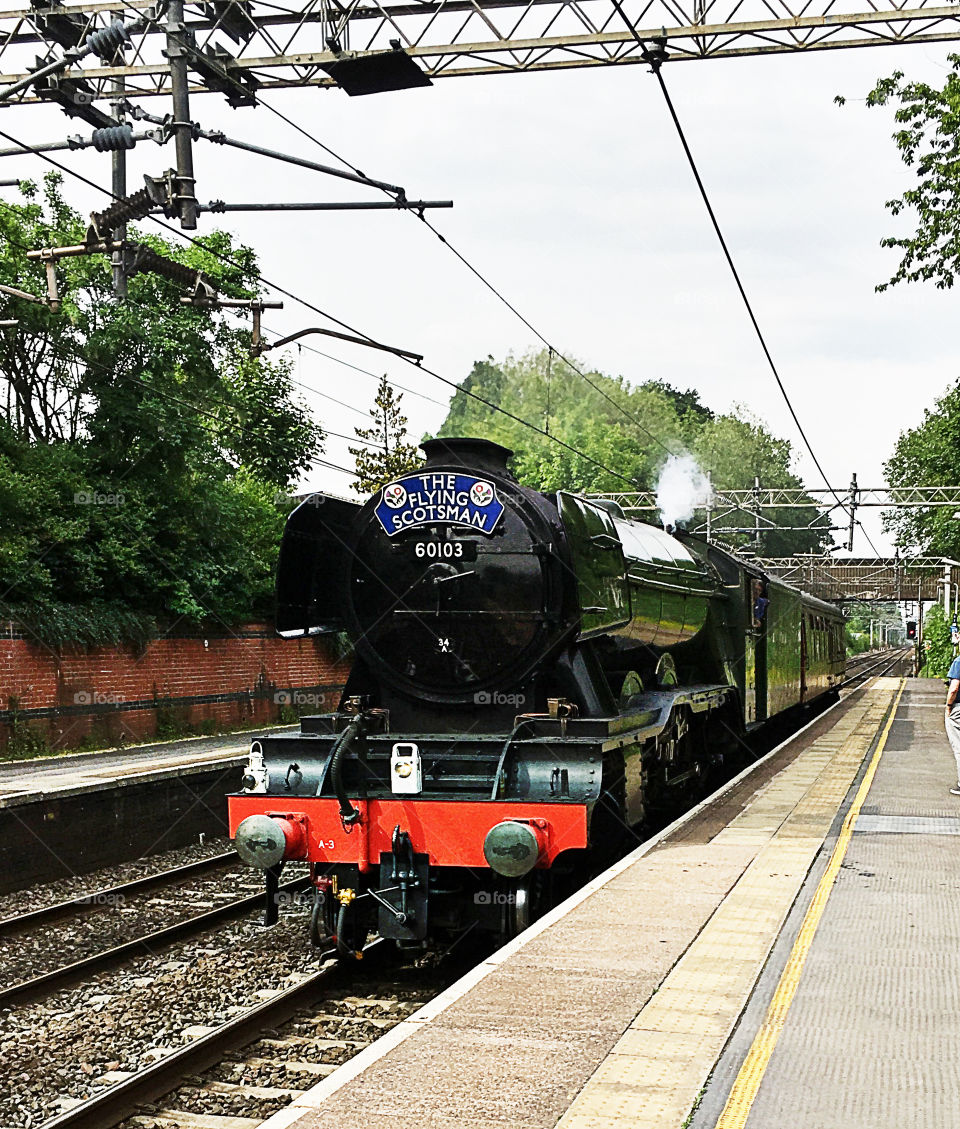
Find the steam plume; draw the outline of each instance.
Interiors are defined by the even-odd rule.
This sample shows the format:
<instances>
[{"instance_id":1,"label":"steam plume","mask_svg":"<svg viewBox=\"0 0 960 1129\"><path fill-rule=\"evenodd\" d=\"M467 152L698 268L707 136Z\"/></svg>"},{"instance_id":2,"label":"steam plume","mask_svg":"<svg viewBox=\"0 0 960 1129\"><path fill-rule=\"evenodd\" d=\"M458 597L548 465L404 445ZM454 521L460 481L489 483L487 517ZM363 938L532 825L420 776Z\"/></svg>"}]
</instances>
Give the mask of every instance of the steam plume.
<instances>
[{"instance_id":1,"label":"steam plume","mask_svg":"<svg viewBox=\"0 0 960 1129\"><path fill-rule=\"evenodd\" d=\"M711 484L690 454L670 455L662 466L656 487L656 500L662 524L674 526L692 519L696 507L707 505L712 495Z\"/></svg>"}]
</instances>

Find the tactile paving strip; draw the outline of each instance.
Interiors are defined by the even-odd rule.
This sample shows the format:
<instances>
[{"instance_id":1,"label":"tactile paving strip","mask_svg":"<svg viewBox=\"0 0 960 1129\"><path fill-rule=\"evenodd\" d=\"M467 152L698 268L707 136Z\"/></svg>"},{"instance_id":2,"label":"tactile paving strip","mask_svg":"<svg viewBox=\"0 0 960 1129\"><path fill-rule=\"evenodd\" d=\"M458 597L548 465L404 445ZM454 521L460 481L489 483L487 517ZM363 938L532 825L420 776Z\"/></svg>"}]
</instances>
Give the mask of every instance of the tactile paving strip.
<instances>
[{"instance_id":1,"label":"tactile paving strip","mask_svg":"<svg viewBox=\"0 0 960 1129\"><path fill-rule=\"evenodd\" d=\"M847 792L875 740L899 683L896 679L879 679L861 702L765 787L753 803L711 842L758 845L756 857L675 967L589 1080L558 1124L558 1129L679 1129L690 1111L745 1004L787 914Z\"/></svg>"},{"instance_id":2,"label":"tactile paving strip","mask_svg":"<svg viewBox=\"0 0 960 1129\"><path fill-rule=\"evenodd\" d=\"M861 815L854 830L854 834L877 833L935 835L960 835L960 819L939 817L870 815Z\"/></svg>"}]
</instances>

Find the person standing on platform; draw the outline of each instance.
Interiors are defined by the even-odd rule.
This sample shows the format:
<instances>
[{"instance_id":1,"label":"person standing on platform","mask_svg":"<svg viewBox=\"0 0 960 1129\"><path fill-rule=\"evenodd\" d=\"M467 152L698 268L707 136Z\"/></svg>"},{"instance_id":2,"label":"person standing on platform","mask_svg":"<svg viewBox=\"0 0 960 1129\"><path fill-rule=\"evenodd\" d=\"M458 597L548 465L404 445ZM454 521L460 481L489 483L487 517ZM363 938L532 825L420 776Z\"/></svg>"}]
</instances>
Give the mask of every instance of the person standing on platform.
<instances>
[{"instance_id":1,"label":"person standing on platform","mask_svg":"<svg viewBox=\"0 0 960 1129\"><path fill-rule=\"evenodd\" d=\"M960 796L960 704L957 700L960 689L960 655L952 661L948 674L948 687L945 712L945 728L956 761L958 782L957 786L951 789L951 794Z\"/></svg>"}]
</instances>

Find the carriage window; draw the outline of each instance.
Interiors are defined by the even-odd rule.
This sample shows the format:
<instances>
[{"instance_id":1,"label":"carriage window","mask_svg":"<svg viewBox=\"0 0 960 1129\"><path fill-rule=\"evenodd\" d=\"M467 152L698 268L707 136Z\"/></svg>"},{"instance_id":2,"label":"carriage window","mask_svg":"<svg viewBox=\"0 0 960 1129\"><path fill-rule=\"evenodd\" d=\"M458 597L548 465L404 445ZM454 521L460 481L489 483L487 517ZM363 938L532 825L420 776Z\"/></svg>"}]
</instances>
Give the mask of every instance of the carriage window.
<instances>
[{"instance_id":1,"label":"carriage window","mask_svg":"<svg viewBox=\"0 0 960 1129\"><path fill-rule=\"evenodd\" d=\"M755 578L751 582L752 619L754 628L760 628L766 615L769 602L767 587L763 581Z\"/></svg>"}]
</instances>

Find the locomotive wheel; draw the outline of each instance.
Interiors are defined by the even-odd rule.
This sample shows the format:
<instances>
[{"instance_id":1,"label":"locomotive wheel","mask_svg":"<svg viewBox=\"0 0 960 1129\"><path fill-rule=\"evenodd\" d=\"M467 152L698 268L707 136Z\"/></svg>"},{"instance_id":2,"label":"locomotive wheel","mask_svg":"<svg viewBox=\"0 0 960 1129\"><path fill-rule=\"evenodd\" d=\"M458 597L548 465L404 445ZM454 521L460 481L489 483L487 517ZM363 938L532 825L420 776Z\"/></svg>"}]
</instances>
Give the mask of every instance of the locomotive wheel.
<instances>
[{"instance_id":1,"label":"locomotive wheel","mask_svg":"<svg viewBox=\"0 0 960 1129\"><path fill-rule=\"evenodd\" d=\"M536 871L515 883L509 893L509 898L502 907L500 935L504 942L511 939L524 930L545 910L546 884L544 872Z\"/></svg>"},{"instance_id":2,"label":"locomotive wheel","mask_svg":"<svg viewBox=\"0 0 960 1129\"><path fill-rule=\"evenodd\" d=\"M674 712L668 725L655 741L653 759L644 775L652 805L662 813L668 813L688 806L693 797L702 793L707 780L710 763L704 747L704 736L701 724L684 708Z\"/></svg>"}]
</instances>

